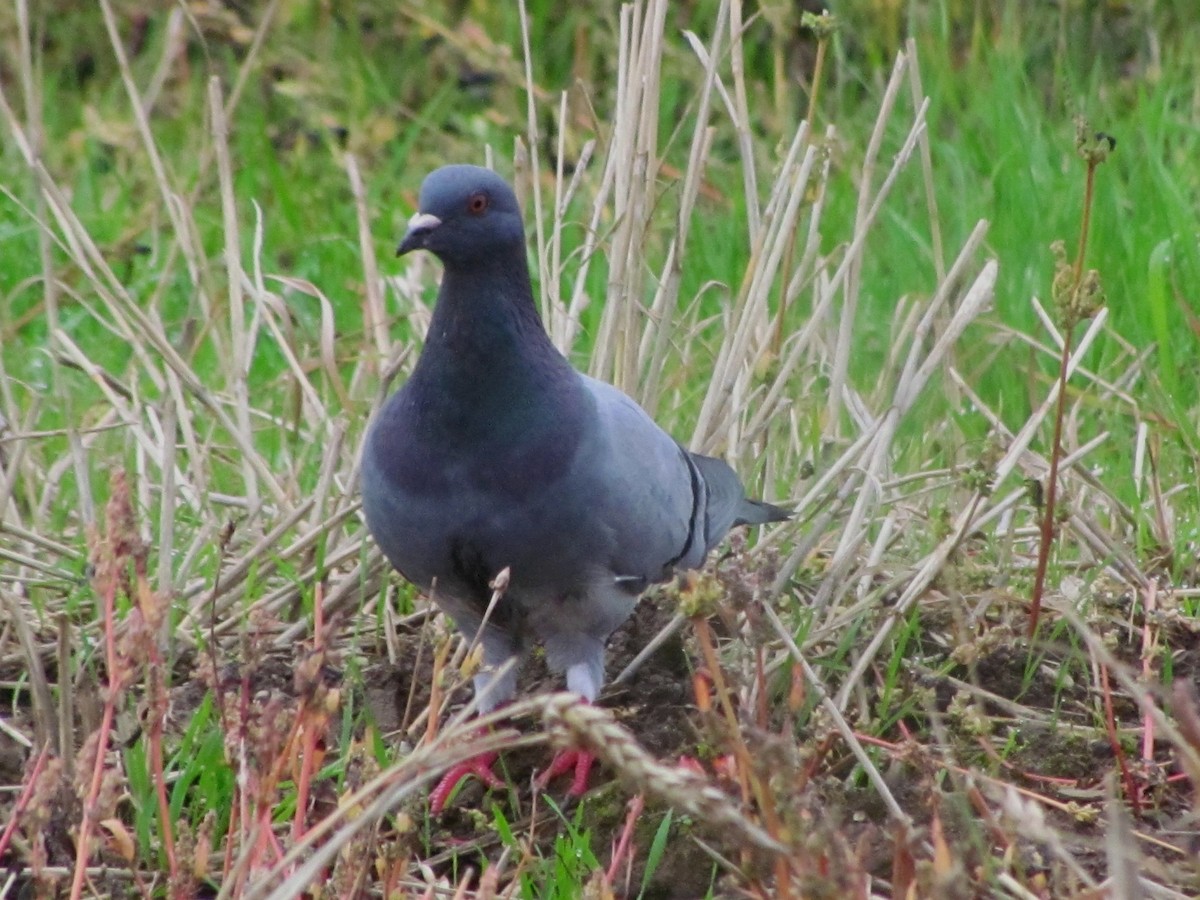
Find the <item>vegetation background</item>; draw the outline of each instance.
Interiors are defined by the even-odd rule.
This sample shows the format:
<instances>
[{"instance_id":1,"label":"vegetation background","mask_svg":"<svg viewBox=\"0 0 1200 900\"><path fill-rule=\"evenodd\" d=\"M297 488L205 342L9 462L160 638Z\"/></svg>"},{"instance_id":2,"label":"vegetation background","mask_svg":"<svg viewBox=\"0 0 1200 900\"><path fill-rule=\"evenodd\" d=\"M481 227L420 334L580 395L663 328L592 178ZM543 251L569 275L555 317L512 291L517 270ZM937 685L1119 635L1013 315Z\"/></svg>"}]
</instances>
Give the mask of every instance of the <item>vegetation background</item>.
<instances>
[{"instance_id":1,"label":"vegetation background","mask_svg":"<svg viewBox=\"0 0 1200 900\"><path fill-rule=\"evenodd\" d=\"M830 4L836 28L806 25L804 3L551 4L311 2L133 4L12 1L0 11L0 657L1 896L591 896L1184 897L1200 894L1200 588L1196 558L1200 539L1200 16L1193 2L856 0ZM357 448L374 404L415 359L437 282L430 260L391 261L423 174L446 161L487 162L514 179L527 211L532 261L550 331L575 362L629 389L680 439L730 458L762 494L795 504L797 520L725 555L704 577L657 595L613 643L610 675L623 671L657 633L663 648L611 691L600 719L571 718L534 666L528 699L486 735L457 712L471 656L364 542L355 496ZM491 742L502 744L516 785L543 756L541 724L602 745L617 780L571 809L519 786L505 796L466 791L446 817L429 817L421 791L445 766ZM1089 191L1076 136L1091 151L1117 140ZM1087 269L1096 269L1103 302L1072 313ZM695 756L715 793L672 761Z\"/></svg>"}]
</instances>

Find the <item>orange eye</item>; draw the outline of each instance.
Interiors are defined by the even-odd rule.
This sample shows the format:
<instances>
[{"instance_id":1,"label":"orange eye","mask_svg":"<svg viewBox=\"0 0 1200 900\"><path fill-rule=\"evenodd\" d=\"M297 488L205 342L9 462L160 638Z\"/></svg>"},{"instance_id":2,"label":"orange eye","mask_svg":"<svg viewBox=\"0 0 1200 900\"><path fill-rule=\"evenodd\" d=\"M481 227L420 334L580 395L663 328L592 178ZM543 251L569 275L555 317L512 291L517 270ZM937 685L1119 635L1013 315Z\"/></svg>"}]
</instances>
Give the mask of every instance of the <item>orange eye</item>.
<instances>
[{"instance_id":1,"label":"orange eye","mask_svg":"<svg viewBox=\"0 0 1200 900\"><path fill-rule=\"evenodd\" d=\"M480 215L488 209L489 201L487 195L482 193L477 193L470 197L467 204L468 210L472 215Z\"/></svg>"}]
</instances>

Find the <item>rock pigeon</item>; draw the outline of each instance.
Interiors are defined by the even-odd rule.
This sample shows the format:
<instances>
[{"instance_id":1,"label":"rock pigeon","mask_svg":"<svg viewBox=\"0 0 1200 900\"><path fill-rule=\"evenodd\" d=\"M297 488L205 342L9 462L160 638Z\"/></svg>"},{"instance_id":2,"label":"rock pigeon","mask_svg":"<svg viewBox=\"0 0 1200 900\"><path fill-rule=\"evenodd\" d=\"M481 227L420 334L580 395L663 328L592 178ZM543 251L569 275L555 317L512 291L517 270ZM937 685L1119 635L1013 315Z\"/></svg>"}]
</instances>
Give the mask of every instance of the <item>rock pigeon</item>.
<instances>
[{"instance_id":1,"label":"rock pigeon","mask_svg":"<svg viewBox=\"0 0 1200 900\"><path fill-rule=\"evenodd\" d=\"M493 171L469 165L448 165L427 175L397 255L427 249L442 261L445 270L423 350L408 382L385 402L368 430L362 458L362 497L367 526L386 557L405 578L427 592L469 640L479 632L492 592L488 584L507 567L510 583L480 633L485 667L474 680L481 710L490 711L514 697L516 665L497 676L496 670L540 640L551 671L565 673L567 688L591 703L604 683L604 645L649 585L668 580L676 569L696 569L732 527L786 520L788 511L745 497L741 481L725 462L686 451L622 391L576 371L548 338L533 298L521 213L513 189ZM435 812L464 774L475 774L493 788L504 783L491 771L495 753L452 771L434 793ZM585 791L591 757L567 753L552 763L548 776L576 768L572 794Z\"/></svg>"}]
</instances>

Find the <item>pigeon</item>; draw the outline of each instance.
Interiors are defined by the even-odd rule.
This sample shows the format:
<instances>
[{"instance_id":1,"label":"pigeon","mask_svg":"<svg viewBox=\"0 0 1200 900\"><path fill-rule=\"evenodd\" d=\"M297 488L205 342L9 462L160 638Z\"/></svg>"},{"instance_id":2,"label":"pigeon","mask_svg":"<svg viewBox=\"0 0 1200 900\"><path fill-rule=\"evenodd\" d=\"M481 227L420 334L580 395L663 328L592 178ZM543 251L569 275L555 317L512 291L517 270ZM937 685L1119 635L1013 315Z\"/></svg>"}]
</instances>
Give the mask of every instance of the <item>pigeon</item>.
<instances>
[{"instance_id":1,"label":"pigeon","mask_svg":"<svg viewBox=\"0 0 1200 900\"><path fill-rule=\"evenodd\" d=\"M424 249L441 259L444 273L423 349L408 381L382 405L367 431L361 463L363 507L368 530L396 571L429 595L469 641L479 635L485 665L473 680L480 711L488 712L513 699L518 661L539 641L552 672L565 673L566 688L591 703L603 687L606 639L630 616L640 594L681 570L697 569L732 527L782 521L790 514L778 506L746 498L741 482L725 461L689 452L662 430L636 402L613 386L578 372L550 340L538 313L531 285L521 213L513 189L494 171L470 165L447 165L427 175L397 255ZM450 771L430 797L437 813L461 778L473 773L491 788L505 784L491 769L497 754L484 755ZM581 751L566 751L553 761L541 780L575 769L572 795L585 792L592 758ZM506 592L486 617L497 574L508 569Z\"/></svg>"}]
</instances>

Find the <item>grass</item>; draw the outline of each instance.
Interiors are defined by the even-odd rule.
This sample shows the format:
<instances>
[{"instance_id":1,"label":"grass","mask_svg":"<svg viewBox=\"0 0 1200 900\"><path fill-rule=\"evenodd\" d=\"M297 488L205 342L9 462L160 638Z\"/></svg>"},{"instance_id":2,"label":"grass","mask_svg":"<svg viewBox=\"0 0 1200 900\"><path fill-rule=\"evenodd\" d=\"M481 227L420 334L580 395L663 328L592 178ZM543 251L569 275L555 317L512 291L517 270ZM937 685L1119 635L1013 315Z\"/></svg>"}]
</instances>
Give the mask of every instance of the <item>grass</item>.
<instances>
[{"instance_id":1,"label":"grass","mask_svg":"<svg viewBox=\"0 0 1200 900\"><path fill-rule=\"evenodd\" d=\"M182 6L158 15L17 5L0 16L6 47L0 213L0 674L5 893L27 887L44 895L359 896L682 896L1189 896L1200 884L1194 859L1200 730L1195 698L1200 445L1195 297L1200 265L1196 28L1185 2L1157 4L1154 12L956 3L844 5L810 128L804 128L816 46L788 11L707 2L611 11L602 22L531 0L528 60L518 15L468 6L460 21L408 6L268 4L252 12ZM707 576L657 595L658 619L609 662L614 678L656 630L665 644L590 717L536 690L486 736L457 704L472 658L363 540L354 484L362 430L389 382L412 366L435 291L431 260L390 261L422 175L442 161L490 159L519 186L548 328L579 366L621 384L682 440L728 457L761 494L792 501L798 518L711 564ZM499 744L519 785L546 734L593 745L618 781L567 811L523 788L432 820L421 793L451 763ZM1044 509L1062 351L1050 243L1078 241L1086 171L1073 148L1078 113L1119 142L1097 174L1086 266L1097 268L1108 303L1073 332L1056 505ZM1027 639L1042 523L1051 522L1041 626ZM704 777L672 764L680 753L700 757Z\"/></svg>"}]
</instances>

